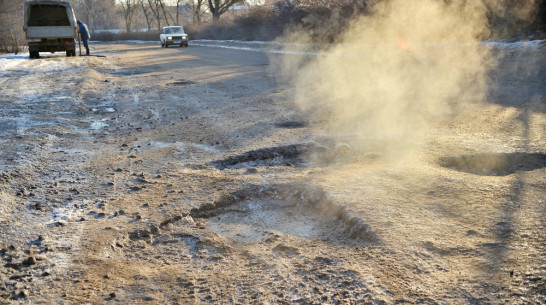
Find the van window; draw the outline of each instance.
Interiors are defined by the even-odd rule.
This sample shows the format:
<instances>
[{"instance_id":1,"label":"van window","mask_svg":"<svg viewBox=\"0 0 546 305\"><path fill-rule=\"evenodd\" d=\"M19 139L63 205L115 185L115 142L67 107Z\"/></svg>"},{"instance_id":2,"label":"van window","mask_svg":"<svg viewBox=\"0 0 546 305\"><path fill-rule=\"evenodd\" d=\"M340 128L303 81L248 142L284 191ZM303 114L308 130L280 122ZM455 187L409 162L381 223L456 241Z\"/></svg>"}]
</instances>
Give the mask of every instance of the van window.
<instances>
[{"instance_id":1,"label":"van window","mask_svg":"<svg viewBox=\"0 0 546 305\"><path fill-rule=\"evenodd\" d=\"M70 22L67 15L66 7L57 5L32 5L30 9L30 17L28 22L28 26L70 26Z\"/></svg>"}]
</instances>

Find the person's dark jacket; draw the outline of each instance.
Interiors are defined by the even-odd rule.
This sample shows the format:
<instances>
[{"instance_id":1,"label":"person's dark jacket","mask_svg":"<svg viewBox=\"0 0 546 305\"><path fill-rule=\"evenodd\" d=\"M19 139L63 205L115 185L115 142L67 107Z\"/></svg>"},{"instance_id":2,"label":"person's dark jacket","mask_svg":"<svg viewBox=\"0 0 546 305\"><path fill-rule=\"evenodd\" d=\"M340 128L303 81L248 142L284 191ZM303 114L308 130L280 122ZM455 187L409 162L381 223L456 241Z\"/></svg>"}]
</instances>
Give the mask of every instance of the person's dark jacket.
<instances>
[{"instance_id":1,"label":"person's dark jacket","mask_svg":"<svg viewBox=\"0 0 546 305\"><path fill-rule=\"evenodd\" d=\"M77 21L78 27L78 29L80 33L83 40L87 40L91 38L90 35L87 25L79 20Z\"/></svg>"}]
</instances>

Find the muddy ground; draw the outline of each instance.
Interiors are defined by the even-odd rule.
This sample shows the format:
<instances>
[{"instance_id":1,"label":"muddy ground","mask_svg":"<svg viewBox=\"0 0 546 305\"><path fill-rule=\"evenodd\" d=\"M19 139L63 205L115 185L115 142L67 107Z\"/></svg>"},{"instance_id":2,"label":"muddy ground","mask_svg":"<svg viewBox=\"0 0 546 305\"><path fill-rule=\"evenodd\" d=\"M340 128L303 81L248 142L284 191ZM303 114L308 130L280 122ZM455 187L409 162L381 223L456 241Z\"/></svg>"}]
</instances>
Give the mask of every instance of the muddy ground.
<instances>
[{"instance_id":1,"label":"muddy ground","mask_svg":"<svg viewBox=\"0 0 546 305\"><path fill-rule=\"evenodd\" d=\"M491 73L491 87L488 101L465 104L427 134L425 148L407 159L400 144L400 154L382 151L386 140L330 132L328 123L306 115L294 105L291 85L276 81L275 68L279 54L200 46L162 49L156 44L93 44L93 52L107 57L68 57L45 54L38 61L15 57L0 79L0 304L134 303L155 304L389 304L401 303L450 304L542 304L546 303L546 49L507 50L499 68Z\"/></svg>"}]
</instances>

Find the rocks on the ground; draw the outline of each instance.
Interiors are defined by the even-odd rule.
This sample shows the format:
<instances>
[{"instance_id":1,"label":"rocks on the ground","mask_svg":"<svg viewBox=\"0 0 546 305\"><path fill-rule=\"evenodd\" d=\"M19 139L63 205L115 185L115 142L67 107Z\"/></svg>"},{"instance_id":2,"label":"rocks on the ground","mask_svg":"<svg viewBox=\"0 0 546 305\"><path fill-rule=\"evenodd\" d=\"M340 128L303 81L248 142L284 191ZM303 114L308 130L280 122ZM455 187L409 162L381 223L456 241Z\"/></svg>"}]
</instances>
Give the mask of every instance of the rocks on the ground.
<instances>
[{"instance_id":1,"label":"rocks on the ground","mask_svg":"<svg viewBox=\"0 0 546 305\"><path fill-rule=\"evenodd\" d=\"M4 267L9 268L16 270L20 270L20 265L15 263L13 263L9 262L5 264Z\"/></svg>"},{"instance_id":2,"label":"rocks on the ground","mask_svg":"<svg viewBox=\"0 0 546 305\"><path fill-rule=\"evenodd\" d=\"M27 290L21 290L17 295L17 297L21 299L29 297L27 296L29 295Z\"/></svg>"},{"instance_id":3,"label":"rocks on the ground","mask_svg":"<svg viewBox=\"0 0 546 305\"><path fill-rule=\"evenodd\" d=\"M28 266L35 265L37 262L36 257L33 255L29 256L28 257L28 258L22 262L23 265Z\"/></svg>"}]
</instances>

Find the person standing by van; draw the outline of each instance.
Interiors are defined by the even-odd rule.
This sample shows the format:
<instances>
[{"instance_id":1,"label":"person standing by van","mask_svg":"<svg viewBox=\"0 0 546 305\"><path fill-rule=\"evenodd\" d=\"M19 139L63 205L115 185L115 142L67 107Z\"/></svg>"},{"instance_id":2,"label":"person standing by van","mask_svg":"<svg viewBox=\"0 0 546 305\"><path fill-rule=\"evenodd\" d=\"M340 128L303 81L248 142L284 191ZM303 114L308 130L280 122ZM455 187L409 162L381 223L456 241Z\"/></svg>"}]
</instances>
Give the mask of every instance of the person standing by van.
<instances>
[{"instance_id":1,"label":"person standing by van","mask_svg":"<svg viewBox=\"0 0 546 305\"><path fill-rule=\"evenodd\" d=\"M90 34L88 28L86 24L79 20L77 22L79 31L85 48L86 48L86 55L90 55L90 51L89 47L88 42L90 38Z\"/></svg>"}]
</instances>

